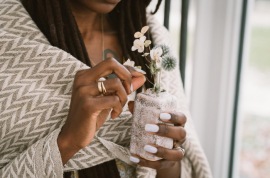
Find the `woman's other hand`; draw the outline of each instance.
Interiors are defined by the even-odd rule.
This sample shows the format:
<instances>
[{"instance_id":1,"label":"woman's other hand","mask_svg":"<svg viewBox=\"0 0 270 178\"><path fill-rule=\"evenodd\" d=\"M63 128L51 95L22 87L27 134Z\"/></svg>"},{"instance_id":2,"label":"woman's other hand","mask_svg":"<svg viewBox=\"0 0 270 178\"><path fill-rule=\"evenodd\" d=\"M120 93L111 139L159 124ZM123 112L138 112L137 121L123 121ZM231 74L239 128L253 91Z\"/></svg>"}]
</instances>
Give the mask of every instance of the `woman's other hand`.
<instances>
[{"instance_id":1,"label":"woman's other hand","mask_svg":"<svg viewBox=\"0 0 270 178\"><path fill-rule=\"evenodd\" d=\"M180 161L184 155L184 151L180 149L174 149L176 148L169 149L155 145L145 145L144 149L149 153L164 159L156 161L149 161L140 157L137 155L132 156L130 159L142 166L153 168L158 170L159 178L162 173L162 169L167 171L163 171L167 177L179 177L180 173ZM153 134L165 137L172 138L179 146L185 142L186 136L186 132L184 128L186 122L186 118L184 114L180 113L160 113L160 119L165 123L154 125L156 124L146 124L145 130L151 134ZM168 171L174 167L174 171ZM166 124L168 123L172 124L174 126Z\"/></svg>"},{"instance_id":2,"label":"woman's other hand","mask_svg":"<svg viewBox=\"0 0 270 178\"><path fill-rule=\"evenodd\" d=\"M84 70L77 72L74 81L69 113L66 121L59 135L57 140L63 163L64 164L77 152L81 149L89 145L99 127L101 127L105 121L110 111L111 111L111 117L115 118L119 116L127 100L127 95L144 83L145 80L139 83L137 82L136 75L131 72L125 67L114 59L112 58L103 61L91 69ZM108 94L101 95L103 94L99 91L97 82L101 77L105 77L112 73L117 74L117 78L108 79L103 82ZM134 86L131 84L135 82Z\"/></svg>"}]
</instances>

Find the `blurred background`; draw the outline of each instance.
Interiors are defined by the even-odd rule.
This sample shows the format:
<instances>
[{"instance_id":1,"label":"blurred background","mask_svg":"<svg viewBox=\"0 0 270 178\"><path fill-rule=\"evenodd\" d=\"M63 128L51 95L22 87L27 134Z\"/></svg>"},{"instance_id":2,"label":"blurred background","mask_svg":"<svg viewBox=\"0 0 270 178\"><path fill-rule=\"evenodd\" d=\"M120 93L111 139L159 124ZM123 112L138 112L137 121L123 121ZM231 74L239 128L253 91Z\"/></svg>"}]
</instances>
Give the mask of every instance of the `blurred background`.
<instances>
[{"instance_id":1,"label":"blurred background","mask_svg":"<svg viewBox=\"0 0 270 178\"><path fill-rule=\"evenodd\" d=\"M181 69L185 71L182 75L185 85L185 89L190 105L190 109L200 140L208 158L215 178L270 178L270 172L270 0L164 0L158 13L156 14L161 23L166 25L171 33L176 53L186 51L186 55L181 56ZM180 35L185 24L181 23L186 19L187 23L186 43L182 41ZM149 8L150 12L155 8L156 2L154 0ZM182 4L188 9L187 16L183 13Z\"/></svg>"}]
</instances>

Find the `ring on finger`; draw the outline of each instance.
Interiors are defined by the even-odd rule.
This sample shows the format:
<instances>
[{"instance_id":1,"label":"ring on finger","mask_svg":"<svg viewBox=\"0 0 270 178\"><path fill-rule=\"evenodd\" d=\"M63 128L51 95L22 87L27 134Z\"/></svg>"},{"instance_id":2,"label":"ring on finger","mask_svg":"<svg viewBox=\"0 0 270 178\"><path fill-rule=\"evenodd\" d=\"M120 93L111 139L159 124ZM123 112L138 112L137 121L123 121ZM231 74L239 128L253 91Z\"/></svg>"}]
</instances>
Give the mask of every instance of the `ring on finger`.
<instances>
[{"instance_id":1,"label":"ring on finger","mask_svg":"<svg viewBox=\"0 0 270 178\"><path fill-rule=\"evenodd\" d=\"M102 92L104 96L107 92L107 91L103 82L99 82L101 83Z\"/></svg>"},{"instance_id":2,"label":"ring on finger","mask_svg":"<svg viewBox=\"0 0 270 178\"><path fill-rule=\"evenodd\" d=\"M98 90L100 93L101 95L103 92L102 87L102 83L104 82L99 81L98 83L97 81Z\"/></svg>"},{"instance_id":3,"label":"ring on finger","mask_svg":"<svg viewBox=\"0 0 270 178\"><path fill-rule=\"evenodd\" d=\"M107 91L103 82L106 80L106 79L102 77L102 78L99 79L97 83L98 89L100 93L101 94L105 95L107 92Z\"/></svg>"},{"instance_id":4,"label":"ring on finger","mask_svg":"<svg viewBox=\"0 0 270 178\"><path fill-rule=\"evenodd\" d=\"M185 155L185 149L180 146L177 147L173 149L176 150L177 150L181 151L183 156Z\"/></svg>"}]
</instances>

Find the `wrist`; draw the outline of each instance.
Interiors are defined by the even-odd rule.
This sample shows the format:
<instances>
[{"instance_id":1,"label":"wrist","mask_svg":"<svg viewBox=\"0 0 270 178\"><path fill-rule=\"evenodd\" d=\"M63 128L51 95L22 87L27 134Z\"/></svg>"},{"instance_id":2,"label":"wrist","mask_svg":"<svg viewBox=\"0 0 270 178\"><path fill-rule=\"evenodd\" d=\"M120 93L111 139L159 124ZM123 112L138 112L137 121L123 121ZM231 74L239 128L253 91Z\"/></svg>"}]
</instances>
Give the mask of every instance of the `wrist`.
<instances>
[{"instance_id":1,"label":"wrist","mask_svg":"<svg viewBox=\"0 0 270 178\"><path fill-rule=\"evenodd\" d=\"M62 159L63 165L67 163L70 158L81 149L83 148L76 146L77 145L72 142L73 139L72 139L61 132L60 131L59 137L58 135L57 142L58 146L61 156Z\"/></svg>"}]
</instances>

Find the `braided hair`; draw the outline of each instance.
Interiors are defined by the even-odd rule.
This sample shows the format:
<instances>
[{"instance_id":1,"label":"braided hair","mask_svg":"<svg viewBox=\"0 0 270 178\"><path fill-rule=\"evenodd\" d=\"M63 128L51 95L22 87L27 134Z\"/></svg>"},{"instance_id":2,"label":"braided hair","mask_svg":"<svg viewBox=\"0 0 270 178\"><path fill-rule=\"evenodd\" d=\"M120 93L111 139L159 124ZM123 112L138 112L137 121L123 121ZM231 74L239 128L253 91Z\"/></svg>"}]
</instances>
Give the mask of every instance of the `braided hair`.
<instances>
[{"instance_id":1,"label":"braided hair","mask_svg":"<svg viewBox=\"0 0 270 178\"><path fill-rule=\"evenodd\" d=\"M51 44L71 54L76 58L87 65L91 66L87 51L83 40L70 7L68 0L21 0L26 9L34 21L47 38ZM124 58L131 58L137 66L141 66L143 70L147 72L146 76L148 79L145 84L146 88L151 88L153 79L147 66L148 62L138 53L132 52L131 49L134 39L134 33L146 25L146 7L150 4L151 0L121 0L113 11L108 14L109 21L117 32ZM156 8L152 13L156 13L160 6L162 0L158 0Z\"/></svg>"}]
</instances>

